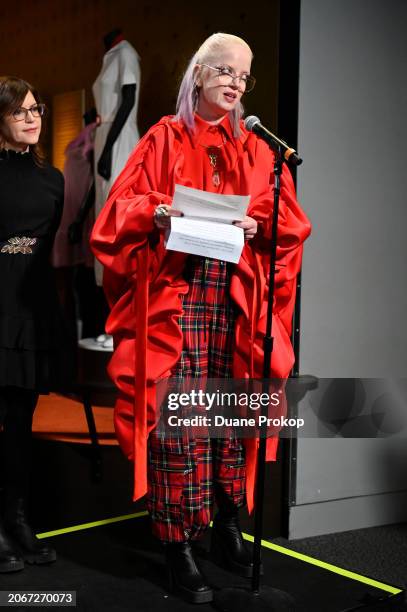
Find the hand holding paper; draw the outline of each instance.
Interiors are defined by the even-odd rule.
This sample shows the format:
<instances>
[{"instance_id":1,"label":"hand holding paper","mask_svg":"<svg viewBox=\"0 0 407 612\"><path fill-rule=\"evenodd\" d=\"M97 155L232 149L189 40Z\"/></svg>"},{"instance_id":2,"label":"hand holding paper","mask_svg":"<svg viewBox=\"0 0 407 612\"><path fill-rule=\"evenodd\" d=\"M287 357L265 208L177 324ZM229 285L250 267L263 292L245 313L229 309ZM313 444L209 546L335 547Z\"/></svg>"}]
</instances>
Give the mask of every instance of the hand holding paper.
<instances>
[{"instance_id":1,"label":"hand holding paper","mask_svg":"<svg viewBox=\"0 0 407 612\"><path fill-rule=\"evenodd\" d=\"M233 221L244 219L249 202L251 196L224 195L176 185L172 208L183 213L183 217L171 217L171 230L166 245L167 249L228 261L235 263L239 261L244 243L244 233L242 229L232 225Z\"/></svg>"}]
</instances>

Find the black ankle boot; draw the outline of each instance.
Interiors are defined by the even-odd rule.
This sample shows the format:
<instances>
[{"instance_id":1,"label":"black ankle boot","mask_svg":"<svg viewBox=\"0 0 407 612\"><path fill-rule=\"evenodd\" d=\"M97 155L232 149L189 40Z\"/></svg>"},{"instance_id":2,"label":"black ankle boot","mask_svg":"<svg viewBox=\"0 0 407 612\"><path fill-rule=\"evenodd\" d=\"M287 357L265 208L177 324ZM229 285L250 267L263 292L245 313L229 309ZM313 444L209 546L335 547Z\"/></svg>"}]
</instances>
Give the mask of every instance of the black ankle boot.
<instances>
[{"instance_id":1,"label":"black ankle boot","mask_svg":"<svg viewBox=\"0 0 407 612\"><path fill-rule=\"evenodd\" d=\"M228 512L219 512L214 519L211 537L211 555L216 563L232 571L242 577L252 578L253 570L252 556L243 539L238 519L238 509Z\"/></svg>"},{"instance_id":2,"label":"black ankle boot","mask_svg":"<svg viewBox=\"0 0 407 612\"><path fill-rule=\"evenodd\" d=\"M48 563L56 561L56 551L51 547L37 538L27 520L25 498L21 497L20 498L8 499L6 503L5 524L6 532L11 536L18 546L22 557L26 561L31 564L39 564Z\"/></svg>"},{"instance_id":3,"label":"black ankle boot","mask_svg":"<svg viewBox=\"0 0 407 612\"><path fill-rule=\"evenodd\" d=\"M187 601L191 603L204 603L211 602L213 598L213 591L206 583L205 578L203 577L194 560L191 548L188 542L177 542L175 543L165 543L165 555L168 573L169 587L171 591L176 591Z\"/></svg>"},{"instance_id":4,"label":"black ankle boot","mask_svg":"<svg viewBox=\"0 0 407 612\"><path fill-rule=\"evenodd\" d=\"M2 525L0 523L0 573L7 572L19 571L24 569L24 562L11 539L9 538Z\"/></svg>"}]
</instances>

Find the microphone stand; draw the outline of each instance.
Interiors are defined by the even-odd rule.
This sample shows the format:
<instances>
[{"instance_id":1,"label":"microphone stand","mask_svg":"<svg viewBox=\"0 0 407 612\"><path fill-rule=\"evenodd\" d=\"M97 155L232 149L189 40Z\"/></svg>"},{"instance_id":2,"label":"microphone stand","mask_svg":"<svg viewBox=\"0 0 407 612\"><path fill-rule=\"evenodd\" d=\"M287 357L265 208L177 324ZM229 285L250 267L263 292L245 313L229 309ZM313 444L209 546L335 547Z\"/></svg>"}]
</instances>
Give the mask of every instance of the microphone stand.
<instances>
[{"instance_id":1,"label":"microphone stand","mask_svg":"<svg viewBox=\"0 0 407 612\"><path fill-rule=\"evenodd\" d=\"M237 609L243 609L247 612L274 612L295 611L293 598L285 592L265 585L260 585L261 559L261 546L263 527L264 484L265 477L266 437L267 425L263 421L260 428L260 435L257 459L255 503L255 520L253 558L253 573L251 585L251 590L243 587L231 587L222 589L215 594L214 603L215 607L224 612L230 612ZM282 171L283 158L281 147L274 149L275 153L274 170L274 199L270 253L269 288L266 330L263 342L264 351L262 392L268 393L268 382L271 370L271 359L273 350L272 323L272 311L275 287L277 236L280 190L280 178ZM267 406L262 406L261 414L268 417Z\"/></svg>"}]
</instances>

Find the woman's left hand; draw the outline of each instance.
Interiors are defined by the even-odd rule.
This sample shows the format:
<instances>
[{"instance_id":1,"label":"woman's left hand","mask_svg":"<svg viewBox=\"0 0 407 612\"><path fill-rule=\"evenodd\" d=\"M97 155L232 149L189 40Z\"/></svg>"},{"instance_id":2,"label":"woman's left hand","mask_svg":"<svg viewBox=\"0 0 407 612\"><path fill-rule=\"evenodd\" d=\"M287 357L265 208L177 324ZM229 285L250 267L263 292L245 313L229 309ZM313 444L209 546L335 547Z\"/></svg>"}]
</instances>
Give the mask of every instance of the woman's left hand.
<instances>
[{"instance_id":1,"label":"woman's left hand","mask_svg":"<svg viewBox=\"0 0 407 612\"><path fill-rule=\"evenodd\" d=\"M244 238L246 241L252 239L256 235L257 231L257 222L254 218L247 216L241 221L234 221L233 224L237 227L241 227L244 231Z\"/></svg>"}]
</instances>

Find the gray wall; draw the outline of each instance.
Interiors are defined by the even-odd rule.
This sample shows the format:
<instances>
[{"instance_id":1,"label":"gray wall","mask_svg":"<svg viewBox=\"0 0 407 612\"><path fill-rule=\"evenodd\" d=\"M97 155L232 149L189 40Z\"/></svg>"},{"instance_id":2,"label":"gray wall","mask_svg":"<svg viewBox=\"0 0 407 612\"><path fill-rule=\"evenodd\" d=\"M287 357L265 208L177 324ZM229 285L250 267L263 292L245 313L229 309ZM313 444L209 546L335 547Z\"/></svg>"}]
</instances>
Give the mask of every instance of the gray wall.
<instances>
[{"instance_id":1,"label":"gray wall","mask_svg":"<svg viewBox=\"0 0 407 612\"><path fill-rule=\"evenodd\" d=\"M298 193L300 201L313 222L313 234L305 248L303 275L301 371L323 377L402 377L406 375L407 355L407 291L406 287L407 169L406 165L407 55L407 3L403 0L301 0L299 111L298 150L305 161L298 173ZM298 441L297 483L290 515L290 534L293 538L407 519L407 459L404 440L316 439Z\"/></svg>"}]
</instances>

